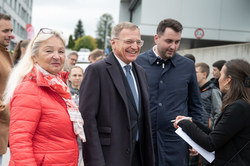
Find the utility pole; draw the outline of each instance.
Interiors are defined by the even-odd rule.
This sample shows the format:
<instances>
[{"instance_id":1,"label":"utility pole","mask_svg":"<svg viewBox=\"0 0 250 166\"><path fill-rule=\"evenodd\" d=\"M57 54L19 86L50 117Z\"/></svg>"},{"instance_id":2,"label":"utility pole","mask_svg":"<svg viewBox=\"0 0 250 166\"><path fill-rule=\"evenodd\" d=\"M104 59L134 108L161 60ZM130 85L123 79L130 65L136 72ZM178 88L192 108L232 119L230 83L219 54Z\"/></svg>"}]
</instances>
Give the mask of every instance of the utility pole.
<instances>
[{"instance_id":1,"label":"utility pole","mask_svg":"<svg viewBox=\"0 0 250 166\"><path fill-rule=\"evenodd\" d=\"M108 26L110 22L108 19L105 26L105 36L104 47L104 51L107 47L107 36Z\"/></svg>"}]
</instances>

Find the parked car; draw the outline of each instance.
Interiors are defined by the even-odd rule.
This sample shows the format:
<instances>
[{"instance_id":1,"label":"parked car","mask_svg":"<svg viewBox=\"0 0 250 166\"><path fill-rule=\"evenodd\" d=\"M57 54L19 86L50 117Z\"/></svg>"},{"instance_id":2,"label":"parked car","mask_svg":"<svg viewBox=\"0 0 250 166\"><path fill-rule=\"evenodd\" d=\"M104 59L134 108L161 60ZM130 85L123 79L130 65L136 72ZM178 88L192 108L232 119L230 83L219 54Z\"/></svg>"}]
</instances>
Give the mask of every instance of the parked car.
<instances>
[{"instance_id":1,"label":"parked car","mask_svg":"<svg viewBox=\"0 0 250 166\"><path fill-rule=\"evenodd\" d=\"M76 63L76 66L78 66L82 68L84 72L90 63Z\"/></svg>"},{"instance_id":2,"label":"parked car","mask_svg":"<svg viewBox=\"0 0 250 166\"><path fill-rule=\"evenodd\" d=\"M90 63L88 59L89 53L90 55L90 50L85 48L84 48L80 49L80 51L78 53L79 57L78 55L78 61L76 62L81 63Z\"/></svg>"},{"instance_id":3,"label":"parked car","mask_svg":"<svg viewBox=\"0 0 250 166\"><path fill-rule=\"evenodd\" d=\"M88 59L89 53L90 55L90 50L85 48L82 48L78 53L78 60L76 65L79 66L84 70L85 70L90 63L90 61Z\"/></svg>"}]
</instances>

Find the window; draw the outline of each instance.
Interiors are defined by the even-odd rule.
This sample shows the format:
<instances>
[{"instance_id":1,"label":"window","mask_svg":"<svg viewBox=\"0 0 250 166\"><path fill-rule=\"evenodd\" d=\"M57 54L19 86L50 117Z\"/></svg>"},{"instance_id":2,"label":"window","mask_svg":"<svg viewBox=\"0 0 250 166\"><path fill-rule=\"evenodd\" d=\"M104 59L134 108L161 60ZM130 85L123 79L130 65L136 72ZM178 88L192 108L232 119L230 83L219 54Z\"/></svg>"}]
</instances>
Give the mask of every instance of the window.
<instances>
[{"instance_id":1,"label":"window","mask_svg":"<svg viewBox=\"0 0 250 166\"><path fill-rule=\"evenodd\" d=\"M11 19L13 20L13 30L16 34L16 20L15 19Z\"/></svg>"},{"instance_id":2,"label":"window","mask_svg":"<svg viewBox=\"0 0 250 166\"><path fill-rule=\"evenodd\" d=\"M18 7L18 15L21 16L21 4L19 4Z\"/></svg>"},{"instance_id":3,"label":"window","mask_svg":"<svg viewBox=\"0 0 250 166\"><path fill-rule=\"evenodd\" d=\"M16 9L17 7L17 0L15 0L14 5L14 9L17 13Z\"/></svg>"},{"instance_id":4,"label":"window","mask_svg":"<svg viewBox=\"0 0 250 166\"><path fill-rule=\"evenodd\" d=\"M7 0L6 2L10 5L11 1L10 3L11 0Z\"/></svg>"}]
</instances>

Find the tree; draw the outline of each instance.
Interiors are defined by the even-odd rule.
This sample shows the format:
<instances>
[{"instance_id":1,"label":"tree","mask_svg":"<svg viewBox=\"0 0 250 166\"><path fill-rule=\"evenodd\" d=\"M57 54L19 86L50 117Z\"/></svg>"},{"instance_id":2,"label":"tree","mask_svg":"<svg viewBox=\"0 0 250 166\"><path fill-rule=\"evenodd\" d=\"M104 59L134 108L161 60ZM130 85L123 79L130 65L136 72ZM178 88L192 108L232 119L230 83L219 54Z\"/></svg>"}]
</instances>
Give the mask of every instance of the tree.
<instances>
[{"instance_id":1,"label":"tree","mask_svg":"<svg viewBox=\"0 0 250 166\"><path fill-rule=\"evenodd\" d=\"M84 31L82 23L83 22L79 19L75 29L74 32L74 38L75 36L74 40L76 40L81 37L84 36Z\"/></svg>"},{"instance_id":2,"label":"tree","mask_svg":"<svg viewBox=\"0 0 250 166\"><path fill-rule=\"evenodd\" d=\"M110 42L109 40L111 36L111 32L113 23L113 19L112 15L111 15L107 13L106 13L102 15L99 20L97 26L97 40L98 48L100 48L104 49L109 47L110 49Z\"/></svg>"},{"instance_id":3,"label":"tree","mask_svg":"<svg viewBox=\"0 0 250 166\"><path fill-rule=\"evenodd\" d=\"M75 44L74 40L73 39L72 35L70 35L69 38L67 48L73 49Z\"/></svg>"},{"instance_id":4,"label":"tree","mask_svg":"<svg viewBox=\"0 0 250 166\"><path fill-rule=\"evenodd\" d=\"M78 51L82 48L87 48L91 50L91 51L97 48L97 45L95 39L91 36L83 36L79 38L75 41L75 43L74 50Z\"/></svg>"}]
</instances>

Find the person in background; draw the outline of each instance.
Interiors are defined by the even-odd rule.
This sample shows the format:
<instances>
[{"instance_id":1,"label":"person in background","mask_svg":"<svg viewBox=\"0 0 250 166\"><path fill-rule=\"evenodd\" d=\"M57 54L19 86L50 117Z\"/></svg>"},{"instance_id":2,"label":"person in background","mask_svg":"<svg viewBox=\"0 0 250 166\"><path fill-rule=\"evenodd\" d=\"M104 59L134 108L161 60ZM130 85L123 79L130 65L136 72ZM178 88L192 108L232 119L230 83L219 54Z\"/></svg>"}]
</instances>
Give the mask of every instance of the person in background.
<instances>
[{"instance_id":1,"label":"person in background","mask_svg":"<svg viewBox=\"0 0 250 166\"><path fill-rule=\"evenodd\" d=\"M209 75L209 66L205 63L199 63L195 64L197 79L200 90L202 101L202 105L204 109L204 110L202 113L202 119L203 124L212 129L213 129L215 122L219 115L222 104L221 97L222 97L221 94L220 90L210 81L207 80L207 79Z\"/></svg>"},{"instance_id":2,"label":"person in background","mask_svg":"<svg viewBox=\"0 0 250 166\"><path fill-rule=\"evenodd\" d=\"M169 165L188 166L188 145L175 133L175 129L171 120L175 118L179 114L192 117L194 119L201 120L201 115L202 107L200 94L196 76L194 63L190 60L176 53L179 47L181 39L181 35L183 27L177 20L171 19L164 19L159 24L157 28L157 32L154 38L155 46L151 49L139 55L136 62L144 68L147 74L150 97L150 108L153 138L154 147L156 158L156 166L163 166Z\"/></svg>"},{"instance_id":3,"label":"person in background","mask_svg":"<svg viewBox=\"0 0 250 166\"><path fill-rule=\"evenodd\" d=\"M219 89L219 83L218 81L220 77L220 72L223 66L226 62L225 60L217 60L219 61L214 62L212 66L213 66L213 70L212 73L214 77L213 78L212 77L210 81L213 82Z\"/></svg>"},{"instance_id":4,"label":"person in background","mask_svg":"<svg viewBox=\"0 0 250 166\"><path fill-rule=\"evenodd\" d=\"M19 62L19 60L23 57L27 47L29 43L29 40L20 40L16 45L14 49L13 57L13 61L15 65Z\"/></svg>"},{"instance_id":5,"label":"person in background","mask_svg":"<svg viewBox=\"0 0 250 166\"><path fill-rule=\"evenodd\" d=\"M84 73L82 68L78 66L73 66L70 70L69 75L69 79L68 77L69 83L69 85L68 85L70 89L70 92L74 99L75 97L78 98L79 96L79 91L80 87L83 77L83 75ZM79 101L75 104L79 105Z\"/></svg>"},{"instance_id":6,"label":"person in background","mask_svg":"<svg viewBox=\"0 0 250 166\"><path fill-rule=\"evenodd\" d=\"M105 58L104 50L100 49L96 49L92 51L88 57L88 60L91 62L89 63L93 63L96 62Z\"/></svg>"},{"instance_id":7,"label":"person in background","mask_svg":"<svg viewBox=\"0 0 250 166\"><path fill-rule=\"evenodd\" d=\"M10 114L8 105L4 105L3 102L3 95L7 82L9 74L10 73L13 66L12 58L11 57L7 48L9 46L11 39L13 29L12 26L11 21L11 17L5 14L1 13L0 14L0 166L2 165L2 155L6 153L8 144L9 126Z\"/></svg>"},{"instance_id":8,"label":"person in background","mask_svg":"<svg viewBox=\"0 0 250 166\"><path fill-rule=\"evenodd\" d=\"M250 160L249 156L250 148L250 123L249 119L250 115L250 65L247 61L240 59L234 59L225 63L221 70L221 75L219 81L220 91L225 94L222 104L221 113L216 122L213 131L209 128L194 120L185 120L183 116L177 116L174 124L177 129L179 125L186 134L198 144L203 148L210 152L215 151L215 158L211 165L214 166L245 166L250 165Z\"/></svg>"},{"instance_id":9,"label":"person in background","mask_svg":"<svg viewBox=\"0 0 250 166\"><path fill-rule=\"evenodd\" d=\"M85 136L83 130L83 120L76 104L72 101L68 87L65 83L67 79L67 73L62 71L65 59L65 41L61 32L46 28L42 28L36 36L30 43L23 58L19 62L10 75L4 95L4 103L10 105L10 116L9 141L11 156L9 166L38 165L68 165L77 166L78 162L78 155L79 151L76 136L79 136L85 142Z\"/></svg>"},{"instance_id":10,"label":"person in background","mask_svg":"<svg viewBox=\"0 0 250 166\"><path fill-rule=\"evenodd\" d=\"M83 152L84 164L87 166L154 166L154 159L149 110L148 89L145 71L138 65L134 62L140 52L142 43L139 27L129 22L121 22L114 27L111 33L111 44L113 51L105 59L89 65L85 71L83 81L80 88L80 97L79 108L85 123L85 130L87 142L83 143Z\"/></svg>"},{"instance_id":11,"label":"person in background","mask_svg":"<svg viewBox=\"0 0 250 166\"><path fill-rule=\"evenodd\" d=\"M84 73L82 68L78 66L74 66L70 69L68 81L69 82L68 87L69 87L72 100L79 106L79 91L80 87L83 77L83 75ZM79 151L78 166L81 166L82 160L82 144L80 139L78 137L77 139L78 143Z\"/></svg>"},{"instance_id":12,"label":"person in background","mask_svg":"<svg viewBox=\"0 0 250 166\"><path fill-rule=\"evenodd\" d=\"M69 53L67 57L66 62L64 65L64 66L63 70L67 72L69 72L70 68L71 68L76 65L78 58L78 53L76 52L72 52L70 53Z\"/></svg>"},{"instance_id":13,"label":"person in background","mask_svg":"<svg viewBox=\"0 0 250 166\"><path fill-rule=\"evenodd\" d=\"M196 63L195 66L198 84L200 88L203 109L202 116L202 123L207 127L211 129L213 129L215 122L219 115L222 104L221 97L221 93L219 89L210 81L207 80L207 79L209 75L210 68L209 67L206 63ZM203 159L199 156L194 156L196 157L191 157L189 163L190 166L197 166L199 165L197 164L202 162L202 165L206 165L209 163L204 159ZM200 162L199 160L200 157Z\"/></svg>"},{"instance_id":14,"label":"person in background","mask_svg":"<svg viewBox=\"0 0 250 166\"><path fill-rule=\"evenodd\" d=\"M185 54L184 57L186 57L190 59L195 63L196 59L195 59L194 55L190 54Z\"/></svg>"}]
</instances>

